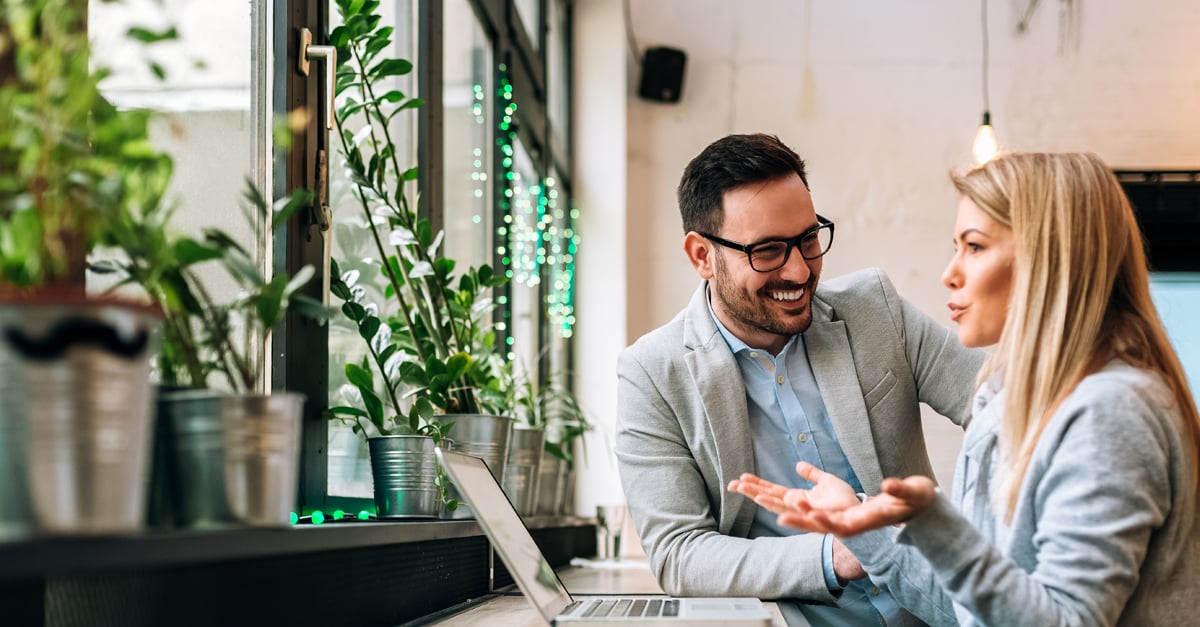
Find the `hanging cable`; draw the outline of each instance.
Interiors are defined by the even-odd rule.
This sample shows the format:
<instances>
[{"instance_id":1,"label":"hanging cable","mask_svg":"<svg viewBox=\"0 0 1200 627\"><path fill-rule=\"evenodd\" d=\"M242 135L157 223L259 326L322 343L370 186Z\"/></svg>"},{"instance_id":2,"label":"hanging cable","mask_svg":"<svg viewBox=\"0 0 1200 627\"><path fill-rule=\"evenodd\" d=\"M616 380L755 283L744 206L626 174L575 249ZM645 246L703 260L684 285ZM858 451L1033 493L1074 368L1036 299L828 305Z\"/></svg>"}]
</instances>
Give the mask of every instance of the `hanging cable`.
<instances>
[{"instance_id":1,"label":"hanging cable","mask_svg":"<svg viewBox=\"0 0 1200 627\"><path fill-rule=\"evenodd\" d=\"M989 67L988 22L987 0L981 0L982 60L982 81L983 109L982 122L975 137L972 150L976 163L981 164L991 159L999 151L998 142L990 120L989 83L988 71Z\"/></svg>"},{"instance_id":2,"label":"hanging cable","mask_svg":"<svg viewBox=\"0 0 1200 627\"><path fill-rule=\"evenodd\" d=\"M623 0L623 19L627 36L627 45L631 57L635 65L641 65L641 55L633 32L631 9L629 0Z\"/></svg>"}]
</instances>

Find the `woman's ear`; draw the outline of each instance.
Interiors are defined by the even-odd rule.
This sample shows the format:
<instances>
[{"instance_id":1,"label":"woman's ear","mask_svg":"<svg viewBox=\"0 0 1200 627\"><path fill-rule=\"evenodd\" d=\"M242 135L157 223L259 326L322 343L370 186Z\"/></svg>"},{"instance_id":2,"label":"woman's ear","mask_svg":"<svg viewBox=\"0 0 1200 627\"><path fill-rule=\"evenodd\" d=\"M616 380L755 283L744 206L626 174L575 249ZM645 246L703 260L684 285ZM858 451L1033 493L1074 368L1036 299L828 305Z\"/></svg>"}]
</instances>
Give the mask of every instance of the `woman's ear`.
<instances>
[{"instance_id":1,"label":"woman's ear","mask_svg":"<svg viewBox=\"0 0 1200 627\"><path fill-rule=\"evenodd\" d=\"M714 246L706 239L694 231L690 231L686 234L683 244L684 250L694 268L702 279L710 280L715 272L715 254Z\"/></svg>"}]
</instances>

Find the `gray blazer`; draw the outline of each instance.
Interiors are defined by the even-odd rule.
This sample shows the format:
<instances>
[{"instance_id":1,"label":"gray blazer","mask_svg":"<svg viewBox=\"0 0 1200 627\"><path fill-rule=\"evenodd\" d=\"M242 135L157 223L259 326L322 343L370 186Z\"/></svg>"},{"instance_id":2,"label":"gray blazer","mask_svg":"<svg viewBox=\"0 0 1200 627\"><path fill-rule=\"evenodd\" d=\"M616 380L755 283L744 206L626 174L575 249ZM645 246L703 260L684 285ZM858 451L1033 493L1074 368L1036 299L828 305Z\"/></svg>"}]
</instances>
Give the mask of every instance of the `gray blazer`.
<instances>
[{"instance_id":1,"label":"gray blazer","mask_svg":"<svg viewBox=\"0 0 1200 627\"><path fill-rule=\"evenodd\" d=\"M837 602L826 586L821 561L821 534L747 539L756 506L751 500L725 489L729 481L756 468L749 434L747 402L738 364L709 315L705 284L700 285L687 308L666 325L642 337L620 354L616 448L619 469L630 512L659 583L668 594L694 596L748 596L769 599L795 598L828 603ZM867 493L876 493L884 476L932 475L924 440L918 402L923 402L961 426L968 420L974 378L986 355L960 346L955 335L900 298L884 273L872 268L821 283L813 297L813 323L804 336L812 370L846 456Z\"/></svg>"}]
</instances>

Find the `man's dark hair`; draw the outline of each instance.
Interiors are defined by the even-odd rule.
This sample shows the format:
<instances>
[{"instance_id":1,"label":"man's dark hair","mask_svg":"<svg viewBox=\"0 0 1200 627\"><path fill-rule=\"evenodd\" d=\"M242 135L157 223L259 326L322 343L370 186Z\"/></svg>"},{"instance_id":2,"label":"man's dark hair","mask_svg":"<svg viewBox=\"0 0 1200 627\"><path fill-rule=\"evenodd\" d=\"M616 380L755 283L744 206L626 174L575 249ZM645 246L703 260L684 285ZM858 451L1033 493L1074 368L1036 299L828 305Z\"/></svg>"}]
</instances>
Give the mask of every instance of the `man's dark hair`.
<instances>
[{"instance_id":1,"label":"man's dark hair","mask_svg":"<svg viewBox=\"0 0 1200 627\"><path fill-rule=\"evenodd\" d=\"M774 135L758 134L726 136L710 144L686 166L677 191L684 232L695 231L718 234L723 222L723 195L728 191L748 184L764 182L796 174L808 188L804 161Z\"/></svg>"}]
</instances>

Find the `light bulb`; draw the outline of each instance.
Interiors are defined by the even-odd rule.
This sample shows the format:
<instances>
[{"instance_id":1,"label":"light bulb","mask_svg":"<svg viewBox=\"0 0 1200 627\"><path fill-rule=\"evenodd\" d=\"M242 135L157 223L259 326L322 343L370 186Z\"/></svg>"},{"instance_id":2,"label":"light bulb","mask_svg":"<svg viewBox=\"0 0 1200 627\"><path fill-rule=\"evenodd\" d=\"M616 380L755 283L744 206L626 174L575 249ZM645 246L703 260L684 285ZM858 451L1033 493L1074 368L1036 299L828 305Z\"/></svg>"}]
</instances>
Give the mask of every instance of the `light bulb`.
<instances>
[{"instance_id":1,"label":"light bulb","mask_svg":"<svg viewBox=\"0 0 1200 627\"><path fill-rule=\"evenodd\" d=\"M993 129L990 123L990 113L985 111L983 115L983 119L975 137L973 145L973 154L977 164L982 164L993 158L996 154L999 148L997 138Z\"/></svg>"}]
</instances>

